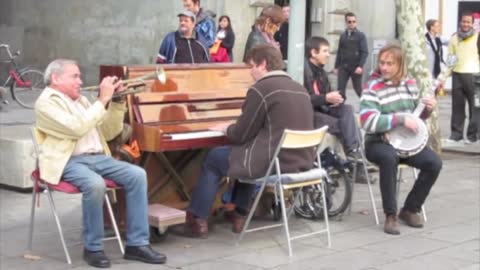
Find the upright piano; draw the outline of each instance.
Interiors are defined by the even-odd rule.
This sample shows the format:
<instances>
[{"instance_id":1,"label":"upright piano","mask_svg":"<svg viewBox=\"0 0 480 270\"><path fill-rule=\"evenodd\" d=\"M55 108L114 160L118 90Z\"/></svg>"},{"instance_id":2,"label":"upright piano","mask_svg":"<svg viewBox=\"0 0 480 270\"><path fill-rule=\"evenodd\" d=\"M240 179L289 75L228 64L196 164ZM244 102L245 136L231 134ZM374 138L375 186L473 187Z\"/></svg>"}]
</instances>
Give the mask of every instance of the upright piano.
<instances>
[{"instance_id":1,"label":"upright piano","mask_svg":"<svg viewBox=\"0 0 480 270\"><path fill-rule=\"evenodd\" d=\"M150 204L159 203L184 210L187 205L199 174L201 164L207 149L217 146L228 144L226 137L218 132L209 131L209 127L220 123L234 122L240 113L242 104L249 86L253 83L248 65L243 64L196 64L161 65L165 71L167 79L165 85L156 80L146 81L146 92L128 96L128 121L133 127L133 139L137 141L142 154L139 164L146 169L148 180L148 195ZM130 79L143 76L156 70L157 65L146 65L134 66L100 66L100 78L110 75L115 75L121 78ZM123 208L122 196L119 196L118 208ZM116 212L121 225L124 214Z\"/></svg>"}]
</instances>

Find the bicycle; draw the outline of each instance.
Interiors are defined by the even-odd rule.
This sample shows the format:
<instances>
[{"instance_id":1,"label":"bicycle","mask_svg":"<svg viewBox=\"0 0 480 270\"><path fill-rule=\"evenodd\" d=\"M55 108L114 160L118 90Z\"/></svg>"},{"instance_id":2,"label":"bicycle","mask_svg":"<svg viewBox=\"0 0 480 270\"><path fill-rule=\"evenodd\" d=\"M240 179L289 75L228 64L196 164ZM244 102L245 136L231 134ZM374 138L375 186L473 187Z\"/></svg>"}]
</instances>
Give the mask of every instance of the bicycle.
<instances>
[{"instance_id":1,"label":"bicycle","mask_svg":"<svg viewBox=\"0 0 480 270\"><path fill-rule=\"evenodd\" d=\"M12 98L20 105L25 108L33 109L35 102L45 87L43 72L29 67L19 67L15 60L20 54L20 50L12 54L8 44L0 44L0 49L5 49L9 59L1 61L10 64L9 75L0 88L3 88L3 91L0 91L0 100L5 104L9 104L5 97L7 88L10 88Z\"/></svg>"}]
</instances>

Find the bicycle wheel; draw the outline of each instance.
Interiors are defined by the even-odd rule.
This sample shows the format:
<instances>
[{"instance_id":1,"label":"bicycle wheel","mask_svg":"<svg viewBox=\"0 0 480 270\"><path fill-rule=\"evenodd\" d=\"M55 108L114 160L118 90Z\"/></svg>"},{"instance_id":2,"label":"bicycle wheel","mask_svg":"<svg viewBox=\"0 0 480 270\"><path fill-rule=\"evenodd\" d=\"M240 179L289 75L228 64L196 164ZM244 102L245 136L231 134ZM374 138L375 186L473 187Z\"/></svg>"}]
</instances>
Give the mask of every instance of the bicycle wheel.
<instances>
[{"instance_id":1,"label":"bicycle wheel","mask_svg":"<svg viewBox=\"0 0 480 270\"><path fill-rule=\"evenodd\" d=\"M16 82L14 81L11 87L11 93L14 100L23 107L30 109L33 109L36 101L39 96L45 87L44 81L44 77L43 72L36 70L32 69L28 69L24 71L19 74L20 78L25 82L30 82L30 87L22 87L18 86Z\"/></svg>"}]
</instances>

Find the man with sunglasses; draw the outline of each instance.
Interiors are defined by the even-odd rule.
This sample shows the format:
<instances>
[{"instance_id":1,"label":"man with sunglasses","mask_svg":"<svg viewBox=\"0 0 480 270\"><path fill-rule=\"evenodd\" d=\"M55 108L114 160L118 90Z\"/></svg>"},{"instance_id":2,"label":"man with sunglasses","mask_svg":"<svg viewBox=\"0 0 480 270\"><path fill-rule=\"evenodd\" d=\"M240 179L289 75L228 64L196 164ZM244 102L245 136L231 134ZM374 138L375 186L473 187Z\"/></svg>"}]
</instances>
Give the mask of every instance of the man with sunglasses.
<instances>
[{"instance_id":1,"label":"man with sunglasses","mask_svg":"<svg viewBox=\"0 0 480 270\"><path fill-rule=\"evenodd\" d=\"M368 54L368 48L365 34L356 28L356 17L354 13L350 12L345 15L345 20L347 27L344 33L341 34L339 42L335 64L335 72L338 77L338 89L345 99L346 97L346 87L348 81L351 77L352 81L353 87L358 97L361 97L362 87L362 81L363 67L366 61Z\"/></svg>"}]
</instances>

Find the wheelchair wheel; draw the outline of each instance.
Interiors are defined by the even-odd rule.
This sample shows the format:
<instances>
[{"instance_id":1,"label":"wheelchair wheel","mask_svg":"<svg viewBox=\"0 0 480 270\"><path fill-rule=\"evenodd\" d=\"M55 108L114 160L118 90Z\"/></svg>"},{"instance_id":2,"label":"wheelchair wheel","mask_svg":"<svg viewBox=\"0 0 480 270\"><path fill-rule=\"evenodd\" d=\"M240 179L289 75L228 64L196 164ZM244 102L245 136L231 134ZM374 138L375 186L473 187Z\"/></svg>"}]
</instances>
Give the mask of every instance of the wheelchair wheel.
<instances>
[{"instance_id":1,"label":"wheelchair wheel","mask_svg":"<svg viewBox=\"0 0 480 270\"><path fill-rule=\"evenodd\" d=\"M329 217L337 216L345 211L351 201L352 191L351 182L346 172L340 172L329 179L326 183L326 199L327 209ZM299 199L295 202L294 209L297 216L309 219L320 219L324 217L323 212L322 194L320 185L315 185L311 187L306 187L299 190L296 192L300 192Z\"/></svg>"},{"instance_id":2,"label":"wheelchair wheel","mask_svg":"<svg viewBox=\"0 0 480 270\"><path fill-rule=\"evenodd\" d=\"M328 213L330 217L336 216L344 212L347 208L351 202L352 191L351 180L346 172L341 172L331 178L331 182L328 182L326 186L327 199Z\"/></svg>"}]
</instances>

